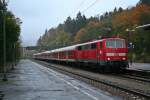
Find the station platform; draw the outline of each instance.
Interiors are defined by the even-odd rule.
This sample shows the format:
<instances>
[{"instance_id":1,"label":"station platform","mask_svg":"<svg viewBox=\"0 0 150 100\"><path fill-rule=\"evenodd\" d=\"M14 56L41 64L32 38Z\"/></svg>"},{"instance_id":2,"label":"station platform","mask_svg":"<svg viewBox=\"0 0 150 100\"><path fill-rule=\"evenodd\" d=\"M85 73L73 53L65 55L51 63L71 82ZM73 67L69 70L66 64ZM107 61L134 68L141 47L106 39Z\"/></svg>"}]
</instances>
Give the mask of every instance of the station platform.
<instances>
[{"instance_id":1,"label":"station platform","mask_svg":"<svg viewBox=\"0 0 150 100\"><path fill-rule=\"evenodd\" d=\"M148 63L134 63L130 64L129 62L129 69L135 70L146 71L150 72L150 64Z\"/></svg>"},{"instance_id":2,"label":"station platform","mask_svg":"<svg viewBox=\"0 0 150 100\"><path fill-rule=\"evenodd\" d=\"M106 92L100 90L85 83L80 81L73 78L57 72L49 68L47 68L43 66L29 60L21 60L14 70L6 75L9 77L7 82L0 81L0 100L118 100L122 99L120 98L113 96Z\"/></svg>"}]
</instances>

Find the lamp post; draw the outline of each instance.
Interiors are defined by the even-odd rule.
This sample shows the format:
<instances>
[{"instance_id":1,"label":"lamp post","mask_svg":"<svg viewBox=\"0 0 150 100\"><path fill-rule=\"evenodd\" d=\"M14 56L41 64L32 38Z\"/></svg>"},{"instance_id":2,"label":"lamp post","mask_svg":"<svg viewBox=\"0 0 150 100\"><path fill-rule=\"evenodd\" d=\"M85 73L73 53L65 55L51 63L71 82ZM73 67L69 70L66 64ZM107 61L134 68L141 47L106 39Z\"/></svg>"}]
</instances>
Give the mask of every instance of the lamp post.
<instances>
[{"instance_id":1,"label":"lamp post","mask_svg":"<svg viewBox=\"0 0 150 100\"><path fill-rule=\"evenodd\" d=\"M132 32L136 31L134 30L136 29L129 30L131 29L127 29L124 31L128 32L128 45L130 49L131 53L131 55L129 59L130 59L130 63L132 66L133 60L133 48L134 46L132 42L129 42L131 39L130 40Z\"/></svg>"},{"instance_id":2,"label":"lamp post","mask_svg":"<svg viewBox=\"0 0 150 100\"><path fill-rule=\"evenodd\" d=\"M16 43L13 44L13 50L14 48L13 53L12 57L13 55L12 59L13 57L13 61L12 68L10 69L14 70L16 68L14 68L16 65Z\"/></svg>"},{"instance_id":3,"label":"lamp post","mask_svg":"<svg viewBox=\"0 0 150 100\"><path fill-rule=\"evenodd\" d=\"M1 0L3 8L2 13L3 11L3 79L1 80L6 81L8 81L6 73L7 70L6 65L6 28L5 24L6 26L5 21L6 8L4 7L6 7L6 3L5 0Z\"/></svg>"},{"instance_id":4,"label":"lamp post","mask_svg":"<svg viewBox=\"0 0 150 100\"><path fill-rule=\"evenodd\" d=\"M135 29L130 30L130 29L127 28L125 31L128 32L128 43L130 40L132 32L135 32Z\"/></svg>"}]
</instances>

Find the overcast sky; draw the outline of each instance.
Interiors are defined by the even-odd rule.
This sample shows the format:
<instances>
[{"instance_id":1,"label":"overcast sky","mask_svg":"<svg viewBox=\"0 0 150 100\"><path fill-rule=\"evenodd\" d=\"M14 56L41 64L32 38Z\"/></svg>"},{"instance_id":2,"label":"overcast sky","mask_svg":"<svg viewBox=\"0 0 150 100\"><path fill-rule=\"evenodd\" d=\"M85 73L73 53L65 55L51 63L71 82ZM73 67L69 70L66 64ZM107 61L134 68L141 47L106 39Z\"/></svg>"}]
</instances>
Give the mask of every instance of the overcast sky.
<instances>
[{"instance_id":1,"label":"overcast sky","mask_svg":"<svg viewBox=\"0 0 150 100\"><path fill-rule=\"evenodd\" d=\"M44 33L45 29L50 29L48 28L56 27L59 23L63 23L66 19L68 16L75 17L78 11L81 11L81 13L86 15L86 17L94 16L98 14L102 14L107 11L111 11L116 7L120 7L125 8L136 5L136 3L140 0L9 0L8 8L18 17L22 20L21 31L21 37L23 46L30 46L35 45L39 37ZM87 9L93 2L95 4L88 9Z\"/></svg>"}]
</instances>

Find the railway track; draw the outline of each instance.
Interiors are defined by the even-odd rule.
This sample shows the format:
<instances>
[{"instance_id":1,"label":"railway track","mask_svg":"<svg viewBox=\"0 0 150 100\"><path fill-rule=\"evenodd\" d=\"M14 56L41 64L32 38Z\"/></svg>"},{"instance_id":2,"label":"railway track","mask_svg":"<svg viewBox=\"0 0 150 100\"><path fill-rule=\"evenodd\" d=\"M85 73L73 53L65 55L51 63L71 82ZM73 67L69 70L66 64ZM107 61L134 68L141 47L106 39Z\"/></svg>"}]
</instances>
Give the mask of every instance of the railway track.
<instances>
[{"instance_id":1,"label":"railway track","mask_svg":"<svg viewBox=\"0 0 150 100\"><path fill-rule=\"evenodd\" d=\"M47 67L51 67L51 68L60 72L68 75L83 81L92 85L101 89L109 92L114 95L119 96L121 96L123 99L128 100L126 99L130 100L134 99L133 100L139 99L137 100L149 100L150 98L150 91L145 91L141 89L137 89L126 86L128 85L119 84L115 82L110 81L106 79L102 79L99 77L101 76L94 73L86 71L79 71L79 70L66 67L61 67L53 64L53 65L51 64L39 61L35 61Z\"/></svg>"},{"instance_id":2,"label":"railway track","mask_svg":"<svg viewBox=\"0 0 150 100\"><path fill-rule=\"evenodd\" d=\"M150 78L148 77L143 77L135 75L130 74L132 75L128 74L125 74L127 75L119 75L122 77L132 79L138 81L144 82L147 83L145 82L150 83Z\"/></svg>"},{"instance_id":3,"label":"railway track","mask_svg":"<svg viewBox=\"0 0 150 100\"><path fill-rule=\"evenodd\" d=\"M126 78L132 79L138 81L150 83L150 72L143 71L135 70L129 70L127 69L124 74L125 75L120 74L119 76Z\"/></svg>"},{"instance_id":4,"label":"railway track","mask_svg":"<svg viewBox=\"0 0 150 100\"><path fill-rule=\"evenodd\" d=\"M120 74L119 74L114 73L110 75L115 75L116 77L120 77L130 79L141 82L145 83L149 83L150 85L150 77L146 76L139 75L130 73L126 73Z\"/></svg>"},{"instance_id":5,"label":"railway track","mask_svg":"<svg viewBox=\"0 0 150 100\"><path fill-rule=\"evenodd\" d=\"M150 79L150 72L149 71L139 70L131 70L127 69L125 73L133 76L144 78Z\"/></svg>"}]
</instances>

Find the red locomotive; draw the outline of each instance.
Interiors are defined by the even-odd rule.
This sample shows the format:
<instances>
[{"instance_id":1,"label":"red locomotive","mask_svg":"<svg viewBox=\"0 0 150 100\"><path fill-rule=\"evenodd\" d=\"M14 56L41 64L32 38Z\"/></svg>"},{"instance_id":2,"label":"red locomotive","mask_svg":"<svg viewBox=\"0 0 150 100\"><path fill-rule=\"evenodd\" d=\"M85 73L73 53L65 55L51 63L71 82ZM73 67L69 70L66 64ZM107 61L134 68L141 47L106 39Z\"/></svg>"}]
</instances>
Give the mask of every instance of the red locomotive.
<instances>
[{"instance_id":1,"label":"red locomotive","mask_svg":"<svg viewBox=\"0 0 150 100\"><path fill-rule=\"evenodd\" d=\"M90 42L83 43L71 46L66 47L53 50L40 53L34 54L34 58L36 59L43 60L48 60L60 62L70 63L74 63L82 65L83 64L87 64L92 66L97 65L95 66L99 68L102 70L115 70L126 69L124 68L128 67L128 59L127 55L128 51L127 45L125 40L120 38L104 38L106 39L97 40Z\"/></svg>"}]
</instances>

